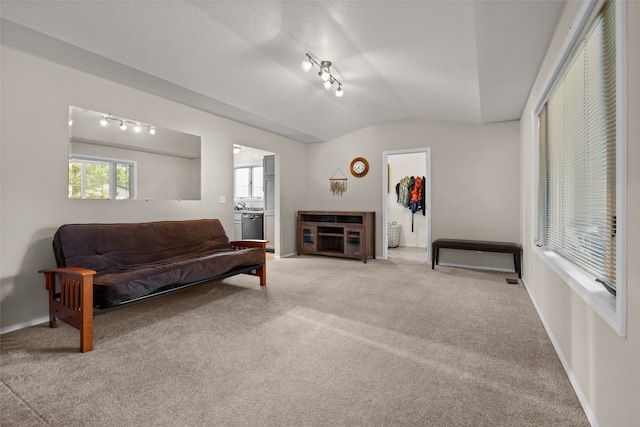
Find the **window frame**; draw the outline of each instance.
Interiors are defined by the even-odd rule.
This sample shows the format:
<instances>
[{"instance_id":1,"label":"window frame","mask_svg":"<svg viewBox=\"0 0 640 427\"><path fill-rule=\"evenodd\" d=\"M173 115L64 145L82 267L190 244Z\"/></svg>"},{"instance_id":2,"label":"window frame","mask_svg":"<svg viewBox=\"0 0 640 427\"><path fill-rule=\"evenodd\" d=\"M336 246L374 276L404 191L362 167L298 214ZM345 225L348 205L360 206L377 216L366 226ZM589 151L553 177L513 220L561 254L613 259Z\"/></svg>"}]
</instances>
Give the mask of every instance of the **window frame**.
<instances>
[{"instance_id":1,"label":"window frame","mask_svg":"<svg viewBox=\"0 0 640 427\"><path fill-rule=\"evenodd\" d=\"M569 63L576 48L599 12L605 0L584 0L544 83L537 102L531 112L532 134L532 237L531 242L533 251L566 283L611 327L621 336L626 337L626 270L627 264L626 241L626 201L627 187L626 183L627 123L627 69L626 52L627 48L626 35L626 2L616 2L616 78L618 83L616 89L616 131L617 135L616 148L616 261L616 296L612 295L602 286L595 282L595 277L576 265L552 251L536 246L536 239L538 232L539 151L538 118L544 106L553 92L556 83Z\"/></svg>"},{"instance_id":2,"label":"window frame","mask_svg":"<svg viewBox=\"0 0 640 427\"><path fill-rule=\"evenodd\" d=\"M233 175L234 179L233 186L234 195L234 199L240 200L244 200L253 199L260 200L264 199L264 188L262 188L262 196L255 196L254 193L255 187L253 183L254 179L254 169L259 168L263 169L263 175L262 187L264 180L264 170L263 165L255 164L248 164L246 165L240 165L234 166L234 171ZM249 169L249 196L238 196L236 189L236 171L239 169Z\"/></svg>"},{"instance_id":3,"label":"window frame","mask_svg":"<svg viewBox=\"0 0 640 427\"><path fill-rule=\"evenodd\" d=\"M90 163L105 163L109 164L110 172L109 198L105 199L87 199L85 196L85 169L83 165L82 169L82 188L81 192L82 196L78 198L68 196L69 199L74 200L134 200L137 196L137 161L131 160L127 160L87 155L71 155L69 158L69 163L73 162ZM128 165L130 168L130 180L129 197L120 199L117 199L117 184L114 185L115 177L115 169L119 165ZM114 194L115 189L116 193Z\"/></svg>"}]
</instances>

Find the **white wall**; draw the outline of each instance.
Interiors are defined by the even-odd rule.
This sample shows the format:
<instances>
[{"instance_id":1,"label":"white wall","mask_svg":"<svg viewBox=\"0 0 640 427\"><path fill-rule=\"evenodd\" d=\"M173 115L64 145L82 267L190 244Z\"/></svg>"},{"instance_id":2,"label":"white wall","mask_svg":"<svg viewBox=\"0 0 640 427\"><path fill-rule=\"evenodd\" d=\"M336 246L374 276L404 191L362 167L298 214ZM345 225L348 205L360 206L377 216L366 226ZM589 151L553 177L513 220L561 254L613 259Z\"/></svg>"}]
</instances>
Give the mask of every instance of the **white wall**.
<instances>
[{"instance_id":1,"label":"white wall","mask_svg":"<svg viewBox=\"0 0 640 427\"><path fill-rule=\"evenodd\" d=\"M532 250L532 201L534 196L532 188L532 161L535 154L532 142L533 125L532 112L547 76L582 2L568 2L521 119L521 159L521 212L520 231L525 252L524 261L524 281L556 347L594 424L604 427L613 426L638 426L640 421L640 281L640 183L640 95L640 10L638 1L620 2L628 6L628 31L627 42L628 76L627 222L627 337L621 337L598 316L582 299L547 266Z\"/></svg>"},{"instance_id":2,"label":"white wall","mask_svg":"<svg viewBox=\"0 0 640 427\"><path fill-rule=\"evenodd\" d=\"M427 216L422 214L422 210L413 214L410 209L398 203L395 190L396 186L401 179L407 176L418 176L423 177L427 175L426 168L426 153L409 153L405 154L388 155L389 173L388 214L387 219L388 223L396 222L400 227L400 233L399 246L405 246L427 248L426 238Z\"/></svg>"},{"instance_id":3,"label":"white wall","mask_svg":"<svg viewBox=\"0 0 640 427\"><path fill-rule=\"evenodd\" d=\"M233 231L233 190L232 185L233 145L250 141L254 147L278 154L279 180L276 194L283 223L278 229L281 244L276 253L293 253L295 249L295 217L305 195L306 168L298 160L305 157L305 145L296 142L62 66L6 47L1 47L1 109L2 113L1 144L1 171L0 252L2 256L0 263L0 325L4 329L30 323L47 317L47 300L43 277L36 271L55 266L51 243L54 232L61 224L79 222L130 222L172 219L219 218L228 232ZM97 111L108 111L121 117L135 117L140 120L202 137L202 200L178 201L140 201L68 200L67 195L68 141L68 114L69 104ZM221 195L226 196L227 204L218 203Z\"/></svg>"},{"instance_id":4,"label":"white wall","mask_svg":"<svg viewBox=\"0 0 640 427\"><path fill-rule=\"evenodd\" d=\"M432 238L454 238L519 242L519 168L518 121L487 125L474 125L443 122L407 121L376 125L328 142L309 146L307 156L308 172L308 197L304 206L309 210L347 210L376 212L376 254L381 255L382 205L382 171L386 166L382 159L383 151L431 147L432 201ZM484 259L479 262L473 252L456 251L447 258L443 252L442 260L467 265L479 264L514 270L512 257ZM341 196L333 196L329 190L329 179L339 167L348 178L348 190ZM365 157L370 165L368 174L362 178L355 178L348 171L354 157Z\"/></svg>"}]
</instances>

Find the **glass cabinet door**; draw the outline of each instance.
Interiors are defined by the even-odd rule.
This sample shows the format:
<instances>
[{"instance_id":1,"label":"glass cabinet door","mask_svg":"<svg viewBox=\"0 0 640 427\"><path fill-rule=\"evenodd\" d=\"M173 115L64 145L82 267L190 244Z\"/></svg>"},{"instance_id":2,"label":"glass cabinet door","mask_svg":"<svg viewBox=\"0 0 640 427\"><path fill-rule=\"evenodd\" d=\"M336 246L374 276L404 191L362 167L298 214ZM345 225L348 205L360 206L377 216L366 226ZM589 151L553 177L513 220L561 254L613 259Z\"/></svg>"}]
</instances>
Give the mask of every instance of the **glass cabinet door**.
<instances>
[{"instance_id":1,"label":"glass cabinet door","mask_svg":"<svg viewBox=\"0 0 640 427\"><path fill-rule=\"evenodd\" d=\"M345 252L351 255L358 256L362 254L362 229L358 228L347 228L345 235L346 242L345 247Z\"/></svg>"},{"instance_id":2,"label":"glass cabinet door","mask_svg":"<svg viewBox=\"0 0 640 427\"><path fill-rule=\"evenodd\" d=\"M300 250L305 251L316 251L316 226L305 226L301 228L301 246Z\"/></svg>"}]
</instances>

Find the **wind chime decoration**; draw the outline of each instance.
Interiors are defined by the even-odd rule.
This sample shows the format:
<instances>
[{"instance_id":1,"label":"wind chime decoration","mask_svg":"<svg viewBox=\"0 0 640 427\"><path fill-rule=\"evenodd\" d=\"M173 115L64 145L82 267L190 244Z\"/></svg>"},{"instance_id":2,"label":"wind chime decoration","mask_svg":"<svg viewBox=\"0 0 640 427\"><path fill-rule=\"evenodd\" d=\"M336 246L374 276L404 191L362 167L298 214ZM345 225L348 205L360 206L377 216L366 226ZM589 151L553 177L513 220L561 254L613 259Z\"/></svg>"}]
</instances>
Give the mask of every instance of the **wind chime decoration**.
<instances>
[{"instance_id":1,"label":"wind chime decoration","mask_svg":"<svg viewBox=\"0 0 640 427\"><path fill-rule=\"evenodd\" d=\"M337 169L335 173L330 177L330 190L333 195L342 195L347 189L347 179L340 169Z\"/></svg>"}]
</instances>

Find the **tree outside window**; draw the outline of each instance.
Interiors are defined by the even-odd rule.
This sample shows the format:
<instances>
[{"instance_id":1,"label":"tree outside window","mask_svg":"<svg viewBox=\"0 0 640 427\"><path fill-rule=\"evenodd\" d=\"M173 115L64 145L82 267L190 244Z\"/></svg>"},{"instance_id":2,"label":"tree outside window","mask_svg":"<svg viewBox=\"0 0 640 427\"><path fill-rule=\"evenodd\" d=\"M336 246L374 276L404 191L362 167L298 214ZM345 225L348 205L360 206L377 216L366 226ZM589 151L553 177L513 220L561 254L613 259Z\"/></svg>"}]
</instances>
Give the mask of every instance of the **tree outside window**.
<instances>
[{"instance_id":1,"label":"tree outside window","mask_svg":"<svg viewBox=\"0 0 640 427\"><path fill-rule=\"evenodd\" d=\"M135 198L133 185L135 174L135 162L131 162L116 160L85 158L79 157L73 157L69 163L69 198L78 199L131 199Z\"/></svg>"}]
</instances>

